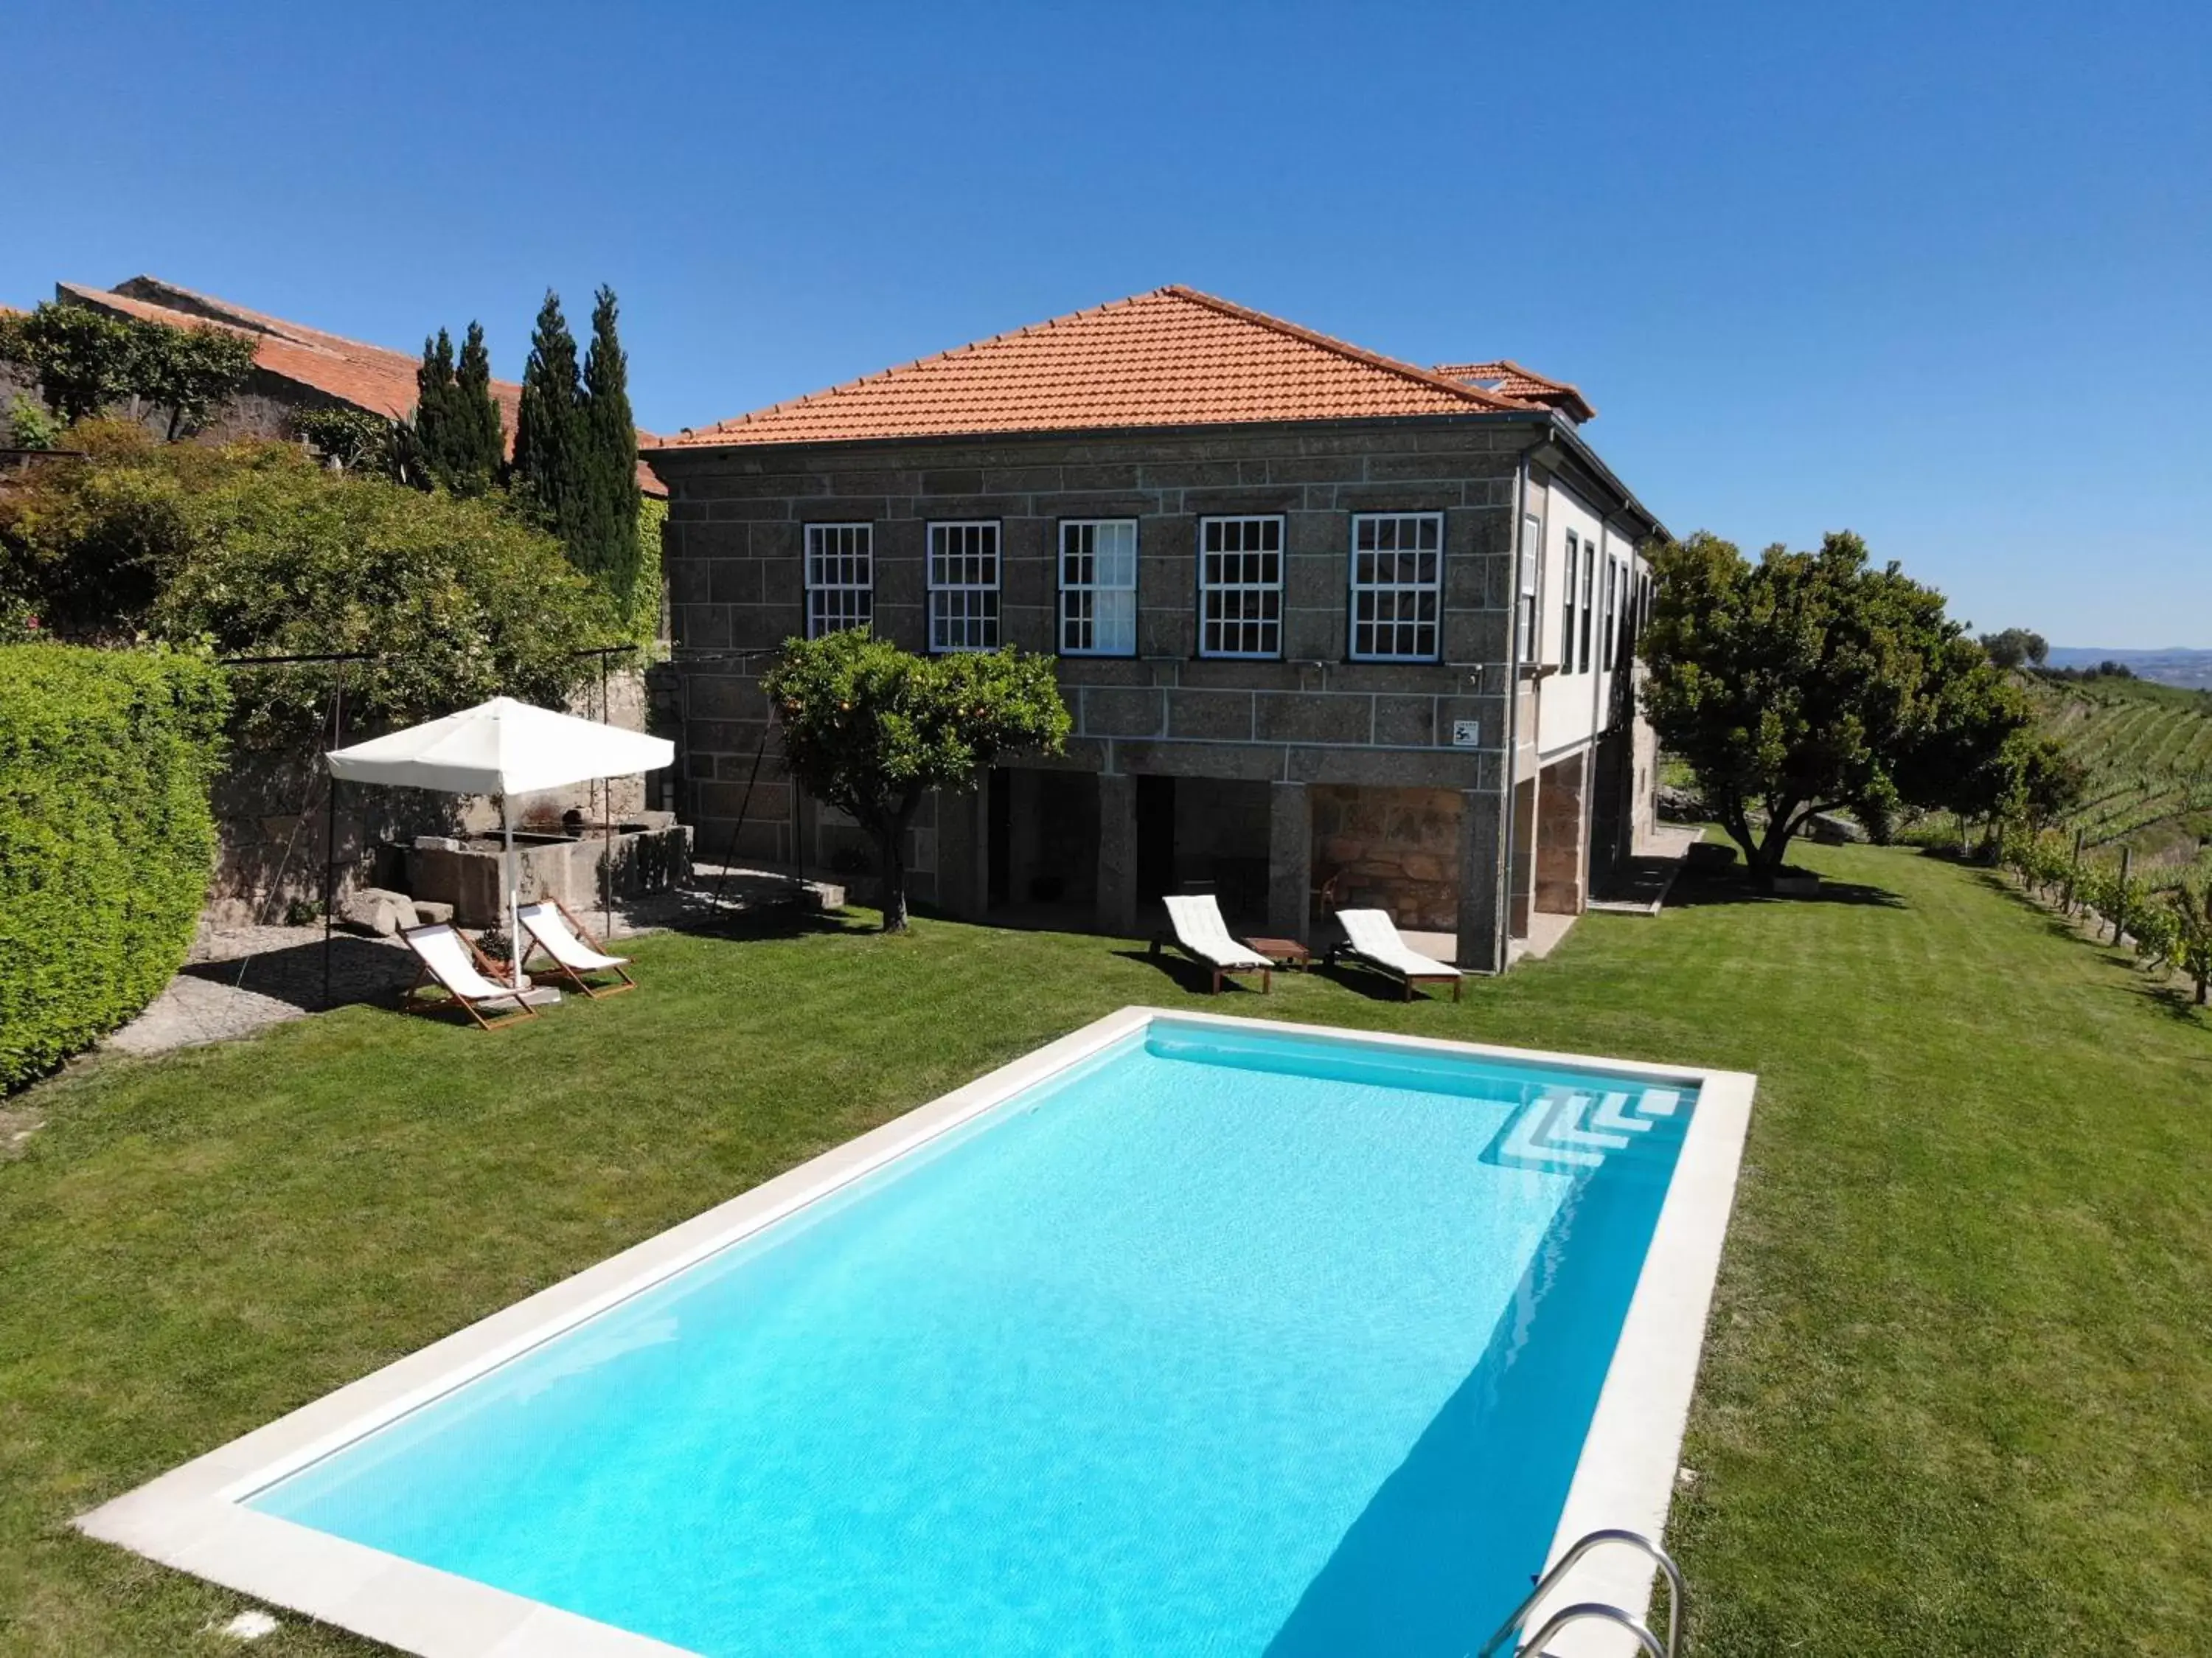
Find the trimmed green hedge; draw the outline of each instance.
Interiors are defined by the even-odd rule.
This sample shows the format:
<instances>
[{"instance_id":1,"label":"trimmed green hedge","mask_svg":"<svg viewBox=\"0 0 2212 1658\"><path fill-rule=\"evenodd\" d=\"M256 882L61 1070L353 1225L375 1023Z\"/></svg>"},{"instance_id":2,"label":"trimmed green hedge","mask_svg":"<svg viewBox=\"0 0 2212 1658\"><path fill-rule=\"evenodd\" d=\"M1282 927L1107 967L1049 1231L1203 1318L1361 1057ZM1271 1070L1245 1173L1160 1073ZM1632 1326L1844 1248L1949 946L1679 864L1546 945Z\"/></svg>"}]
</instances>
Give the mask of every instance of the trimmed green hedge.
<instances>
[{"instance_id":1,"label":"trimmed green hedge","mask_svg":"<svg viewBox=\"0 0 2212 1658\"><path fill-rule=\"evenodd\" d=\"M0 1091L21 1085L131 1018L158 994L182 962L206 895L216 842L209 796L228 704L222 673L210 663L168 653L102 650L42 643L0 646Z\"/></svg>"}]
</instances>

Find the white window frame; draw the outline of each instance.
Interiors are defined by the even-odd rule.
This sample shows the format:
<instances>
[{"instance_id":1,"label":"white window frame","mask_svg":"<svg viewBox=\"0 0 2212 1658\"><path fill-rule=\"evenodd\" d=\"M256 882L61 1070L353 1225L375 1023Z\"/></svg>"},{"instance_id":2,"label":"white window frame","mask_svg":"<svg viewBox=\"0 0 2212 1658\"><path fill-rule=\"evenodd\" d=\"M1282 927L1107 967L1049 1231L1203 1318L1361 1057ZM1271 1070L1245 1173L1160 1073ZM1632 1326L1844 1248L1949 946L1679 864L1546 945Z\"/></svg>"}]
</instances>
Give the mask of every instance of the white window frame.
<instances>
[{"instance_id":1,"label":"white window frame","mask_svg":"<svg viewBox=\"0 0 2212 1658\"><path fill-rule=\"evenodd\" d=\"M1062 519L1058 525L1056 561L1060 595L1056 633L1058 654L1069 656L1132 657L1137 655L1139 545L1139 521L1133 517ZM1119 557L1119 552L1101 555L1097 546L1101 531L1112 530L1117 537L1127 529L1127 580L1125 583L1100 581L1101 560L1106 557ZM1098 643L1102 625L1100 599L1127 594L1127 645L1103 645ZM1090 560L1091 580L1069 580L1070 558ZM1069 643L1072 625L1089 628L1093 643L1081 647ZM1089 548L1071 552L1071 532L1079 539L1088 530L1091 542ZM1079 618L1073 613L1079 603L1088 611Z\"/></svg>"},{"instance_id":2,"label":"white window frame","mask_svg":"<svg viewBox=\"0 0 2212 1658\"><path fill-rule=\"evenodd\" d=\"M1538 662L1540 651L1540 577L1543 562L1543 521L1534 513L1522 515L1518 562L1516 621L1516 656L1523 665Z\"/></svg>"},{"instance_id":3,"label":"white window frame","mask_svg":"<svg viewBox=\"0 0 2212 1658\"><path fill-rule=\"evenodd\" d=\"M1001 642L1001 588L1003 572L1003 543L1000 520L930 521L926 527L925 560L927 588L927 625L928 650L932 655L985 652L999 649ZM957 578L943 573L943 560L988 562L988 579L981 579L963 570ZM975 545L945 546L955 537Z\"/></svg>"},{"instance_id":4,"label":"white window frame","mask_svg":"<svg viewBox=\"0 0 2212 1658\"><path fill-rule=\"evenodd\" d=\"M1595 539L1585 538L1583 544L1583 559L1580 579L1580 623L1576 673L1588 673L1593 666L1593 638L1596 604L1595 591L1598 545Z\"/></svg>"},{"instance_id":5,"label":"white window frame","mask_svg":"<svg viewBox=\"0 0 2212 1658\"><path fill-rule=\"evenodd\" d=\"M1199 517L1194 576L1197 586L1198 655L1200 658L1230 660L1282 660L1287 526L1285 515L1210 515ZM1274 558L1273 581L1207 581L1208 536L1214 526L1231 525L1272 526L1274 546L1217 552L1215 557ZM1208 649L1207 600L1212 594L1234 595L1255 604L1257 613L1220 618L1220 627L1258 627L1263 637L1273 630L1273 649L1255 650Z\"/></svg>"},{"instance_id":6,"label":"white window frame","mask_svg":"<svg viewBox=\"0 0 2212 1658\"><path fill-rule=\"evenodd\" d=\"M1349 599L1347 645L1349 660L1361 662L1434 662L1441 660L1443 580L1445 521L1442 511L1362 512L1352 514L1347 570ZM1425 630L1429 648L1413 651L1358 649L1361 595L1390 598L1394 613L1403 600L1411 599L1417 608L1424 594L1431 600L1428 618L1376 619L1366 624L1381 632L1411 626L1417 643ZM1360 581L1359 563L1363 552L1377 557L1430 554L1433 559L1431 573L1427 580ZM1362 526L1387 523L1399 526L1395 539L1401 539L1406 527L1416 527L1417 545L1412 547L1362 549L1360 542ZM1417 544L1421 530L1433 531L1433 546L1423 548Z\"/></svg>"},{"instance_id":7,"label":"white window frame","mask_svg":"<svg viewBox=\"0 0 2212 1658\"><path fill-rule=\"evenodd\" d=\"M1579 535L1573 528L1565 531L1565 576L1562 590L1562 605L1559 667L1563 674L1574 673L1575 659L1574 639L1577 611L1577 586L1580 546Z\"/></svg>"},{"instance_id":8,"label":"white window frame","mask_svg":"<svg viewBox=\"0 0 2212 1658\"><path fill-rule=\"evenodd\" d=\"M841 522L806 523L802 533L806 637L817 639L830 633L872 625L873 571L872 522ZM829 546L834 536L839 545Z\"/></svg>"},{"instance_id":9,"label":"white window frame","mask_svg":"<svg viewBox=\"0 0 2212 1658\"><path fill-rule=\"evenodd\" d=\"M1620 665L1621 649L1627 609L1626 600L1629 570L1626 559L1616 557L1613 561L1609 586L1606 639L1606 664L1608 671L1617 671Z\"/></svg>"}]
</instances>

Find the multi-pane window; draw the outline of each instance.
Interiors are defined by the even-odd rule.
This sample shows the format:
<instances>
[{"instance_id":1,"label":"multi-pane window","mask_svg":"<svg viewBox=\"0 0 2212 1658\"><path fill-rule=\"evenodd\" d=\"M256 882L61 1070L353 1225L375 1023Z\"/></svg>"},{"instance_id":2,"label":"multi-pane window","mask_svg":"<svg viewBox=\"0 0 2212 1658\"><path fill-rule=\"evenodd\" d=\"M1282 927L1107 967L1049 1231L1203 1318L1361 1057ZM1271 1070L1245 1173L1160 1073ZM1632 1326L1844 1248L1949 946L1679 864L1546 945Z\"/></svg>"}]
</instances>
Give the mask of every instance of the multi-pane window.
<instances>
[{"instance_id":1,"label":"multi-pane window","mask_svg":"<svg viewBox=\"0 0 2212 1658\"><path fill-rule=\"evenodd\" d=\"M1577 672L1588 672L1592 665L1592 649L1595 609L1596 542L1587 539L1583 545L1583 562L1580 577L1580 625Z\"/></svg>"},{"instance_id":2,"label":"multi-pane window","mask_svg":"<svg viewBox=\"0 0 2212 1658\"><path fill-rule=\"evenodd\" d=\"M1525 515L1522 521L1518 563L1518 586L1516 607L1516 659L1524 663L1533 663L1537 660L1539 647L1537 634L1542 527L1541 521L1534 515Z\"/></svg>"},{"instance_id":3,"label":"multi-pane window","mask_svg":"<svg viewBox=\"0 0 2212 1658\"><path fill-rule=\"evenodd\" d=\"M1200 655L1209 657L1273 658L1281 655L1284 520L1279 516L1201 517L1199 528Z\"/></svg>"},{"instance_id":4,"label":"multi-pane window","mask_svg":"<svg viewBox=\"0 0 2212 1658\"><path fill-rule=\"evenodd\" d=\"M1559 665L1561 673L1574 672L1574 634L1577 608L1577 585L1580 556L1580 541L1577 533L1571 529L1565 532L1565 555L1559 637L1560 641Z\"/></svg>"},{"instance_id":5,"label":"multi-pane window","mask_svg":"<svg viewBox=\"0 0 2212 1658\"><path fill-rule=\"evenodd\" d=\"M927 529L928 635L930 650L939 653L996 649L1000 642L1000 525L994 521L930 523Z\"/></svg>"},{"instance_id":6,"label":"multi-pane window","mask_svg":"<svg viewBox=\"0 0 2212 1658\"><path fill-rule=\"evenodd\" d=\"M1616 670L1624 664L1626 646L1632 629L1631 581L1631 571L1626 561L1617 560L1613 563L1610 623L1607 636L1607 665Z\"/></svg>"},{"instance_id":7,"label":"multi-pane window","mask_svg":"<svg viewBox=\"0 0 2212 1658\"><path fill-rule=\"evenodd\" d=\"M1060 526L1060 653L1069 655L1134 655L1136 649L1137 594L1137 521L1133 519L1065 521Z\"/></svg>"},{"instance_id":8,"label":"multi-pane window","mask_svg":"<svg viewBox=\"0 0 2212 1658\"><path fill-rule=\"evenodd\" d=\"M872 526L866 523L807 524L805 532L805 550L807 636L812 637L870 625L872 619Z\"/></svg>"},{"instance_id":9,"label":"multi-pane window","mask_svg":"<svg viewBox=\"0 0 2212 1658\"><path fill-rule=\"evenodd\" d=\"M1351 563L1352 657L1358 661L1399 660L1433 661L1437 655L1443 515L1433 513L1353 514Z\"/></svg>"},{"instance_id":10,"label":"multi-pane window","mask_svg":"<svg viewBox=\"0 0 2212 1658\"><path fill-rule=\"evenodd\" d=\"M1598 665L1602 671L1610 671L1614 661L1617 585L1619 571L1618 560L1608 558L1605 563L1602 602L1598 627Z\"/></svg>"}]
</instances>

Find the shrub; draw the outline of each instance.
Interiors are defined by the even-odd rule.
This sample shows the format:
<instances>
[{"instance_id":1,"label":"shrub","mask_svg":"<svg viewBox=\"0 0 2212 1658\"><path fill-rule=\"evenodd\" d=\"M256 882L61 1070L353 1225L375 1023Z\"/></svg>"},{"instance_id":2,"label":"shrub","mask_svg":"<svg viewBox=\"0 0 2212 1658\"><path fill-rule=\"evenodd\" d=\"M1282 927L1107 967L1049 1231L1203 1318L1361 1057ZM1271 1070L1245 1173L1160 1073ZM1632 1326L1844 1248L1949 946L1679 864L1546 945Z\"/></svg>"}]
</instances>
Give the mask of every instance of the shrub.
<instances>
[{"instance_id":1,"label":"shrub","mask_svg":"<svg viewBox=\"0 0 2212 1658\"><path fill-rule=\"evenodd\" d=\"M227 698L220 669L191 656L157 651L109 651L42 643L0 645L0 1090L21 1085L133 1016L161 991L181 963L205 898L216 840L208 789L219 759Z\"/></svg>"},{"instance_id":2,"label":"shrub","mask_svg":"<svg viewBox=\"0 0 2212 1658\"><path fill-rule=\"evenodd\" d=\"M90 457L54 466L0 503L0 588L33 600L49 621L80 637L149 638L235 655L375 653L378 660L346 669L348 716L356 725L404 724L501 692L557 707L590 670L574 653L618 637L612 604L570 567L555 542L492 501L422 493L378 478L333 473L288 444L152 445L139 435L95 424L78 428ZM234 684L241 740L270 747L311 735L326 718L332 672L313 665L242 672Z\"/></svg>"}]
</instances>

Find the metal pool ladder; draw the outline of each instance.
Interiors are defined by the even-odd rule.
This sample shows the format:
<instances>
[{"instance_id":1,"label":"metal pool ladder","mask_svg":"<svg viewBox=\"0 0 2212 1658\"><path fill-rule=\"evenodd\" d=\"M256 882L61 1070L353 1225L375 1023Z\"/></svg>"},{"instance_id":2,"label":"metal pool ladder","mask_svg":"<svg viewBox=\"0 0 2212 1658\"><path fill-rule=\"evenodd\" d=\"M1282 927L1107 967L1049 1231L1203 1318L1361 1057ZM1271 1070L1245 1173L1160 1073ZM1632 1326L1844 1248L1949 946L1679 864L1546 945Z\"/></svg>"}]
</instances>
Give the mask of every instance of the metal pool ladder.
<instances>
[{"instance_id":1,"label":"metal pool ladder","mask_svg":"<svg viewBox=\"0 0 2212 1658\"><path fill-rule=\"evenodd\" d=\"M1681 1624L1687 1602L1686 1585L1678 1565L1662 1547L1642 1533L1622 1528L1606 1528L1589 1533L1572 1545L1554 1565L1540 1578L1531 1591L1478 1652L1475 1658L1489 1658L1513 1638L1528 1612L1573 1566L1593 1550L1608 1544L1626 1545L1647 1555L1668 1582L1668 1633L1664 1643L1643 1623L1620 1608L1597 1601L1571 1605L1553 1616L1531 1638L1510 1649L1516 1658L1540 1658L1546 1645L1571 1624L1590 1621L1610 1623L1630 1631L1648 1658L1680 1658Z\"/></svg>"}]
</instances>

